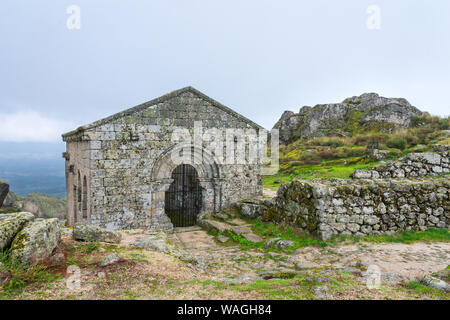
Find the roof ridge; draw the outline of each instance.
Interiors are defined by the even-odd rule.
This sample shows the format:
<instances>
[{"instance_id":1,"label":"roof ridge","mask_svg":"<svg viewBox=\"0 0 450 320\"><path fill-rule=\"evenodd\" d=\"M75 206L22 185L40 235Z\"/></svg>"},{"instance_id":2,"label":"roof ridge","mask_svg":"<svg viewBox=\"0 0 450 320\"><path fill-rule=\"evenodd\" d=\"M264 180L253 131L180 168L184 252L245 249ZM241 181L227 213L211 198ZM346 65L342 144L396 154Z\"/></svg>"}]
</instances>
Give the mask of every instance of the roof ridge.
<instances>
[{"instance_id":1,"label":"roof ridge","mask_svg":"<svg viewBox=\"0 0 450 320\"><path fill-rule=\"evenodd\" d=\"M240 114L228 107L224 105L191 86L187 86L182 88L172 91L163 95L159 97L135 106L119 112L86 125L81 126L74 130L66 133L62 134L63 139L86 130L94 128L119 118L139 111L149 106L157 104L166 101L179 95L186 92L191 92L195 94L204 100L208 102L222 110L234 116L250 125L259 129L264 129L264 128Z\"/></svg>"}]
</instances>

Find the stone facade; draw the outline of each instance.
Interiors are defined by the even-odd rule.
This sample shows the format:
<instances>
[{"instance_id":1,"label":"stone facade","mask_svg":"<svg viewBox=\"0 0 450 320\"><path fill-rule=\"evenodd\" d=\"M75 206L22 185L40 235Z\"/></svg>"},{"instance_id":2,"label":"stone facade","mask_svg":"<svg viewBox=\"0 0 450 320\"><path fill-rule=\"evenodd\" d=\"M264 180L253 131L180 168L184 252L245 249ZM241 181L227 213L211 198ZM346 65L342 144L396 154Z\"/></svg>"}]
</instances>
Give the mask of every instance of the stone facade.
<instances>
[{"instance_id":1,"label":"stone facade","mask_svg":"<svg viewBox=\"0 0 450 320\"><path fill-rule=\"evenodd\" d=\"M391 161L384 163L379 166L367 171L363 170L355 170L353 177L355 179L400 178L411 178L429 176L437 176L449 173L450 171L449 154L450 146L446 145L435 145L434 150L436 152L418 153L411 153L395 162Z\"/></svg>"},{"instance_id":2,"label":"stone facade","mask_svg":"<svg viewBox=\"0 0 450 320\"><path fill-rule=\"evenodd\" d=\"M67 145L64 155L66 162L66 176L68 207L67 212L68 224L72 225L76 222L86 222L109 229L143 228L171 230L173 226L165 211L165 193L173 181L171 174L180 163L173 159L174 154L184 155L189 150L190 156L183 162L193 166L197 172L202 191L202 204L199 219L241 199L262 195L261 164L252 162L244 163L225 162L217 157L207 146L207 142L196 143L196 137L199 125L204 130L215 128L254 131L258 133L262 128L254 123L196 90L191 87L187 87L83 127L62 136ZM251 139L247 139L243 142L244 150L249 149L252 143ZM184 133L176 142L174 139L174 133L180 131ZM234 148L238 138L234 137Z\"/></svg>"},{"instance_id":3,"label":"stone facade","mask_svg":"<svg viewBox=\"0 0 450 320\"><path fill-rule=\"evenodd\" d=\"M279 223L285 223L318 235L325 240L336 234L361 236L366 235L389 234L404 230L424 230L428 228L450 228L450 202L449 198L450 182L450 175L438 178L433 178L409 180L403 179L379 180L351 180L339 179L300 181L296 181L281 186L276 197L268 204L264 204L262 219Z\"/></svg>"}]
</instances>

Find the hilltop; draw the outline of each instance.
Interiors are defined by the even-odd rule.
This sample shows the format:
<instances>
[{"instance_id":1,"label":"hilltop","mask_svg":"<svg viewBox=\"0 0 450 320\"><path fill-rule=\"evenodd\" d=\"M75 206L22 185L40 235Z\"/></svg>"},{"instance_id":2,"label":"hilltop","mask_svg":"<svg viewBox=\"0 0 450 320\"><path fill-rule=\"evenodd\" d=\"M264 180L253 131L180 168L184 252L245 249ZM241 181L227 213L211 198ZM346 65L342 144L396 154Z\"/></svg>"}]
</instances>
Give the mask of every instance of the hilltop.
<instances>
[{"instance_id":1,"label":"hilltop","mask_svg":"<svg viewBox=\"0 0 450 320\"><path fill-rule=\"evenodd\" d=\"M450 118L432 116L411 105L405 98L384 98L375 93L367 93L360 96L345 99L342 103L332 104L319 104L313 107L304 106L298 113L286 111L274 127L280 129L280 169L278 175L264 177L264 186L277 189L280 183L292 181L294 179L332 178L349 178L355 169L364 169L378 165L382 161L395 160L412 152L423 152L432 151L435 144L450 145Z\"/></svg>"},{"instance_id":2,"label":"hilltop","mask_svg":"<svg viewBox=\"0 0 450 320\"><path fill-rule=\"evenodd\" d=\"M282 143L289 143L301 138L307 138L323 136L332 136L349 137L358 134L371 131L382 132L391 132L396 129L411 127L413 117L422 115L422 112L417 108L413 106L404 98L388 98L382 97L375 93L364 93L364 94L345 99L342 103L322 104L318 104L314 107L306 106L300 108L299 112L285 111L274 127L280 130L280 139Z\"/></svg>"}]
</instances>

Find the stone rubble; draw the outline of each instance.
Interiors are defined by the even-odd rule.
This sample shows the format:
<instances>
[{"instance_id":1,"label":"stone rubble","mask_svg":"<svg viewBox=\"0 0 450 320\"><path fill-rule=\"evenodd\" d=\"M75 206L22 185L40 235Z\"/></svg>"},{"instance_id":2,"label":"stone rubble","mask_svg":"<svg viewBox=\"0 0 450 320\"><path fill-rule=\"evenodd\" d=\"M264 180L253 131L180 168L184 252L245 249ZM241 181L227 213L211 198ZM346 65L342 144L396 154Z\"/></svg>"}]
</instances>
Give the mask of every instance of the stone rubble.
<instances>
[{"instance_id":1,"label":"stone rubble","mask_svg":"<svg viewBox=\"0 0 450 320\"><path fill-rule=\"evenodd\" d=\"M449 155L450 146L446 145L434 145L434 153L411 153L397 161L389 161L378 166L370 170L361 170L357 169L353 174L353 179L374 179L405 178L412 178L430 176L437 176L449 173L450 172Z\"/></svg>"},{"instance_id":2,"label":"stone rubble","mask_svg":"<svg viewBox=\"0 0 450 320\"><path fill-rule=\"evenodd\" d=\"M109 230L96 226L79 223L74 226L73 233L73 239L79 241L105 242L112 243L120 243L122 237L119 231Z\"/></svg>"}]
</instances>

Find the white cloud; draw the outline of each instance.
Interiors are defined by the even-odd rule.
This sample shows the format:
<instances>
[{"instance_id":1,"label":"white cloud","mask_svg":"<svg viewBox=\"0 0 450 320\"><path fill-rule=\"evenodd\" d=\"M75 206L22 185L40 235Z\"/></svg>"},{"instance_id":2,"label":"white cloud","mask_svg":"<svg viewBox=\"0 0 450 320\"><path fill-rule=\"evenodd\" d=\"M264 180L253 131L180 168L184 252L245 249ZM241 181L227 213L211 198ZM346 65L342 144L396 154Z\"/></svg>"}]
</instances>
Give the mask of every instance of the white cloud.
<instances>
[{"instance_id":1,"label":"white cloud","mask_svg":"<svg viewBox=\"0 0 450 320\"><path fill-rule=\"evenodd\" d=\"M61 141L61 134L71 130L76 127L73 123L45 117L38 113L33 111L21 111L11 114L0 114L0 141L17 142L48 142Z\"/></svg>"}]
</instances>

